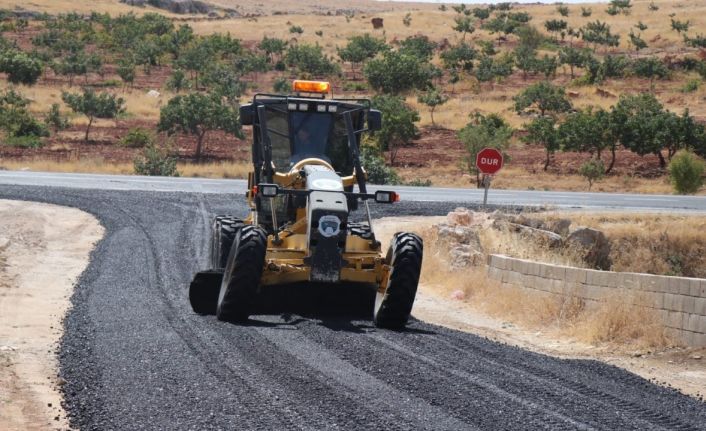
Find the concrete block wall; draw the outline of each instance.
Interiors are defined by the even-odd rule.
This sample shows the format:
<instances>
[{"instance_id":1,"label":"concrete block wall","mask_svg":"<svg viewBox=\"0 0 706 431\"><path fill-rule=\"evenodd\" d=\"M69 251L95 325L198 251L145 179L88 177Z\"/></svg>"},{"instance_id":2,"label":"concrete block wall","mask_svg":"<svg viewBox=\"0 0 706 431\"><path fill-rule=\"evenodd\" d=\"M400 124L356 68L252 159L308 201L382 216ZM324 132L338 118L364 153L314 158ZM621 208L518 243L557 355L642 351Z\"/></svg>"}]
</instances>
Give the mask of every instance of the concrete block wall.
<instances>
[{"instance_id":1,"label":"concrete block wall","mask_svg":"<svg viewBox=\"0 0 706 431\"><path fill-rule=\"evenodd\" d=\"M637 273L624 273L576 268L536 262L499 255L490 255L488 261L488 274L490 278L507 285L540 291L550 294L580 297L587 301L599 301L613 295L624 296L626 300L635 301L635 305L644 306L655 309L670 332L689 346L700 347L706 346L706 279L700 279L654 275Z\"/></svg>"}]
</instances>

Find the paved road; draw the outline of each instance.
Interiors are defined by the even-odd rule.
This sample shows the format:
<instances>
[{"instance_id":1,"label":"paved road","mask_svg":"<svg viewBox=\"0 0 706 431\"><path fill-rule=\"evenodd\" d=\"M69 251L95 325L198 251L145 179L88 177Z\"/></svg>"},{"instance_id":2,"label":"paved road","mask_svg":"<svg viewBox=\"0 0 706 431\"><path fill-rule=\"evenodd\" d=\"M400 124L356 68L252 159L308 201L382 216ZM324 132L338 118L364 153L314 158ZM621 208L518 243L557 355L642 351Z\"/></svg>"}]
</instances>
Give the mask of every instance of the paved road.
<instances>
[{"instance_id":1,"label":"paved road","mask_svg":"<svg viewBox=\"0 0 706 431\"><path fill-rule=\"evenodd\" d=\"M582 193L508 190L490 190L489 203L497 205L538 206L553 206L561 208L621 210L692 212L706 212L706 197L599 193ZM129 190L216 193L245 193L246 182L242 180L224 180L185 178L169 178L80 174L43 173L10 171L0 171L0 185L7 184L54 186L107 190ZM483 198L483 191L478 189L468 189L412 187L393 186L392 189L399 191L403 200L436 202L447 201L467 203L481 203Z\"/></svg>"},{"instance_id":2,"label":"paved road","mask_svg":"<svg viewBox=\"0 0 706 431\"><path fill-rule=\"evenodd\" d=\"M193 314L187 302L187 285L192 273L207 263L209 221L214 214L246 212L242 197L231 194L127 191L26 186L2 186L0 198L33 200L77 207L95 214L106 228L106 236L93 252L91 263L77 284L60 349L60 370L66 384L62 386L72 426L85 430L335 429L406 430L593 430L703 430L706 423L706 404L655 385L623 370L593 361L555 359L467 334L414 321L405 332L379 330L370 325L370 304L362 311L333 314L293 312L257 315L244 327ZM404 202L395 206L382 206L377 215L442 214L457 203ZM335 305L341 289L324 302Z\"/></svg>"}]
</instances>

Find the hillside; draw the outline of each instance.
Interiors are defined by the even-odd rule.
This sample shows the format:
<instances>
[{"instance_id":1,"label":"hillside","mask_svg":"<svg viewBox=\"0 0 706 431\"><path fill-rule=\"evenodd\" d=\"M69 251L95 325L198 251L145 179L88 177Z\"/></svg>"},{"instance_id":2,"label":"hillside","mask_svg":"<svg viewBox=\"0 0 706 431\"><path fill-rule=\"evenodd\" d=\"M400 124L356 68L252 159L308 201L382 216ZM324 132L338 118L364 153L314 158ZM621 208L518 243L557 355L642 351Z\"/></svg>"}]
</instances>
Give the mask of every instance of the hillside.
<instances>
[{"instance_id":1,"label":"hillside","mask_svg":"<svg viewBox=\"0 0 706 431\"><path fill-rule=\"evenodd\" d=\"M546 80L539 70L521 71L518 48L524 43L516 31L490 30L488 23L502 14L527 15L527 25L537 29L542 39L533 50L533 58L557 62L569 47L585 53L597 65L620 58L621 72L591 80L591 65L557 64L554 72L546 75L550 83L565 90L572 112L590 107L610 111L622 95L651 93L668 111L680 116L686 108L695 123L706 122L706 104L700 68L706 55L700 30L706 26L706 1L632 1L623 13L609 14L607 4L568 4L568 17L554 5L513 5L509 11L493 10L488 18L479 18L469 11L483 6L470 4L468 14L435 4L364 1L350 3L337 1L267 2L256 3L230 0L212 0L212 14L175 14L149 6L139 8L115 1L77 2L38 0L28 3L2 0L0 9L5 9L2 32L7 48L37 55L42 63L42 74L34 85L14 85L15 89L30 101L27 110L42 120L52 104L58 104L62 115L70 116L70 127L42 139L39 145L0 145L0 167L131 173L133 160L142 150L117 143L136 126L155 132L161 109L178 93L166 85L177 69L185 70L187 89L178 92L207 92L212 89L193 80L199 74L208 75L206 62L202 71L185 69L176 50L173 54L159 42L185 25L193 29L193 36L178 49L187 51L212 34L226 34L239 41L238 54L225 54L216 62L232 69L245 86L239 91L242 102L257 91L271 91L275 82L303 76L331 80L335 96L371 97L380 91L366 81L361 65L342 61L338 53L352 37L367 34L385 42L394 52L402 49L409 38L426 39L432 48L429 64L437 68L430 82L448 101L435 108L433 125L429 108L419 101L420 90L403 90L407 104L419 112L419 134L397 151L394 164L404 178L421 178L439 185L468 186L472 181L461 161L469 155L455 132L469 123L471 114L498 114L514 129L510 145L506 150L511 162L494 183L500 187L563 189L585 189L587 185L577 174L582 163L591 158L592 151L558 151L544 172L545 152L541 145L524 143L525 129L537 114L517 111L514 98L530 85ZM180 132L169 143L177 154L182 175L238 176L244 174L249 156L249 143L220 131L212 131L204 139L205 154L200 164L192 164L196 138ZM670 188L663 169L652 151L642 156L619 144L612 174L596 186L598 190L669 193ZM39 36L48 34L57 14L72 12L86 15L80 34L86 58L97 57L99 65L67 74L54 65L65 60L68 51L37 42ZM114 119L94 119L89 141L83 138L88 118L73 112L62 100L62 90L76 93L86 86L124 98L125 113ZM108 13L112 18L131 12L138 17L156 13L165 17L172 27L161 39L148 31L135 39L136 47L119 47L103 18L88 19L91 12ZM284 57L292 47L318 46L338 72L307 72ZM582 32L593 22L609 26L608 34L620 37L614 46L589 42ZM468 67L454 69L444 59L445 54L464 43L476 52ZM635 64L655 58L667 73L654 79L635 71ZM288 44L283 52L267 56L258 45L264 38L278 39ZM496 69L505 63L511 71L485 80L480 74L485 57ZM119 75L119 67L127 62L133 65L134 80L126 86ZM474 30L465 34L452 29L463 17L468 17ZM564 32L547 32L547 21L564 21ZM50 20L32 13L26 24L20 24L27 12L50 13ZM142 51L153 49L147 65L139 64ZM384 26L374 30L371 19L382 18ZM631 34L647 44L638 51ZM57 27L61 32L73 25L66 20ZM567 113L556 113L557 125L565 120ZM496 54L484 54L490 45ZM10 87L7 76L0 86ZM149 90L159 91L159 95L148 95ZM670 157L665 146L663 158Z\"/></svg>"}]
</instances>

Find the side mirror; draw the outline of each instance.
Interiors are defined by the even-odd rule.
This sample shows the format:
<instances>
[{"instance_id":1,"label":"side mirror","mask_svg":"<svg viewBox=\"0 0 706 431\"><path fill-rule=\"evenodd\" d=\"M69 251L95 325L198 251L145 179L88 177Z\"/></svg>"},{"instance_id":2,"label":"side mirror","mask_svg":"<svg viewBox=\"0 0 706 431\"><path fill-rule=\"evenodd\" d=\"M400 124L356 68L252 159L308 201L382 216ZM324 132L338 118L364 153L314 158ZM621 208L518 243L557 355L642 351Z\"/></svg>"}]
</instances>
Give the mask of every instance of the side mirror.
<instances>
[{"instance_id":1,"label":"side mirror","mask_svg":"<svg viewBox=\"0 0 706 431\"><path fill-rule=\"evenodd\" d=\"M242 125L252 125L254 118L254 108L252 104L244 104L239 107L239 113L240 121Z\"/></svg>"},{"instance_id":2,"label":"side mirror","mask_svg":"<svg viewBox=\"0 0 706 431\"><path fill-rule=\"evenodd\" d=\"M367 114L368 128L371 131L379 131L382 127L382 116L380 110L370 109Z\"/></svg>"},{"instance_id":3,"label":"side mirror","mask_svg":"<svg viewBox=\"0 0 706 431\"><path fill-rule=\"evenodd\" d=\"M398 202L400 199L399 195L395 192L389 191L375 191L375 199L376 203L391 203Z\"/></svg>"},{"instance_id":4,"label":"side mirror","mask_svg":"<svg viewBox=\"0 0 706 431\"><path fill-rule=\"evenodd\" d=\"M276 197L279 193L279 186L276 184L272 184L262 183L258 185L258 192L261 196L271 198Z\"/></svg>"}]
</instances>

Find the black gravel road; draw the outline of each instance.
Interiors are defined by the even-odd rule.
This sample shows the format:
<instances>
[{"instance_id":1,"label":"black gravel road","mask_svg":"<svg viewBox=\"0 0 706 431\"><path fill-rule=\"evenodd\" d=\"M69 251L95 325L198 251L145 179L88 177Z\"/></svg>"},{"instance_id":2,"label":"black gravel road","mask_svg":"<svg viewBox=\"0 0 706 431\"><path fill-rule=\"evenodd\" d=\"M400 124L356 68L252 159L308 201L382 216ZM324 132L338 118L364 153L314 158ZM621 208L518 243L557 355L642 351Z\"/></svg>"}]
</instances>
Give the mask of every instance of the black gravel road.
<instances>
[{"instance_id":1,"label":"black gravel road","mask_svg":"<svg viewBox=\"0 0 706 431\"><path fill-rule=\"evenodd\" d=\"M276 314L254 316L249 326L238 326L193 314L187 301L187 285L193 273L207 266L210 217L223 213L245 214L243 198L233 195L102 191L73 189L2 186L0 198L40 201L80 208L97 216L106 228L106 235L94 251L90 265L77 285L59 351L65 403L72 425L83 430L233 430L346 429L515 430L566 429L647 430L657 429L706 430L706 404L611 366L592 361L559 360L463 333L415 321L403 333L376 329L366 316ZM384 214L441 214L456 205L418 202L384 207Z\"/></svg>"}]
</instances>

